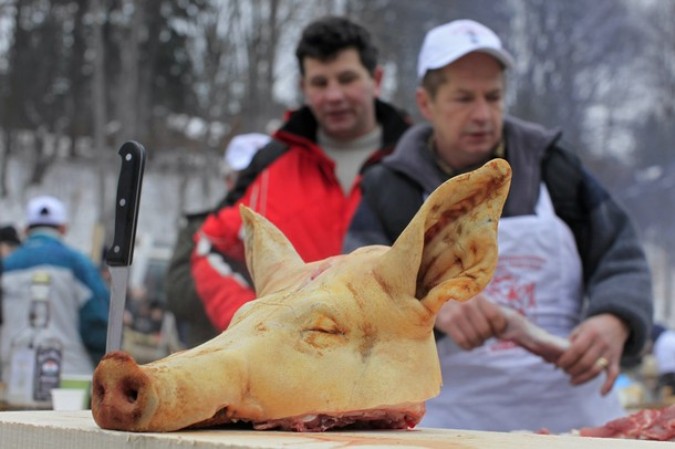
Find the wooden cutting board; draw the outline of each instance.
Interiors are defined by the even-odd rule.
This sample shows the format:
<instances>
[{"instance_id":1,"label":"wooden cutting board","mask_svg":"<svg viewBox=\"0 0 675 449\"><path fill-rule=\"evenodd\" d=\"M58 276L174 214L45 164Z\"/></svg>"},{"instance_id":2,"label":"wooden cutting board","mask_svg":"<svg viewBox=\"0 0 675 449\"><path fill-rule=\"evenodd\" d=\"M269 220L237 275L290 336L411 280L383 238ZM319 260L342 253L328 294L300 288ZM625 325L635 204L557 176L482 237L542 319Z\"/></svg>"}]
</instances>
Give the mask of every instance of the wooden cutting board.
<instances>
[{"instance_id":1,"label":"wooden cutting board","mask_svg":"<svg viewBox=\"0 0 675 449\"><path fill-rule=\"evenodd\" d=\"M618 449L626 448L641 449L675 447L675 443L587 438L568 436L538 435L526 433L510 433L432 429L417 429L406 431L334 431L322 433L305 433L216 429L167 433L133 433L103 430L96 425L89 411L63 412L44 411L27 411L23 412L0 412L0 449L115 449L120 448L165 449L181 448L200 449L265 449L288 448L315 449L372 448L479 449Z\"/></svg>"}]
</instances>

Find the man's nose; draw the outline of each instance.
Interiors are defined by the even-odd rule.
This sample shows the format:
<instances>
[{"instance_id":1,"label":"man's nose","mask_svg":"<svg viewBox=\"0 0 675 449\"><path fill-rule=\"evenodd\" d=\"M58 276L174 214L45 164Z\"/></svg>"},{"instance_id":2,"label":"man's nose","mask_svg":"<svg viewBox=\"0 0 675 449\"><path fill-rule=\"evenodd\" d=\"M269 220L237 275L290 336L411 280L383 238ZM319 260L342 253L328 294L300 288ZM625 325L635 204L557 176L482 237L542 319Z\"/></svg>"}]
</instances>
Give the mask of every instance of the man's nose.
<instances>
[{"instance_id":1,"label":"man's nose","mask_svg":"<svg viewBox=\"0 0 675 449\"><path fill-rule=\"evenodd\" d=\"M490 116L490 106L488 102L484 98L480 98L475 101L474 106L472 110L472 118L477 121L487 121Z\"/></svg>"},{"instance_id":2,"label":"man's nose","mask_svg":"<svg viewBox=\"0 0 675 449\"><path fill-rule=\"evenodd\" d=\"M344 93L342 88L338 82L332 82L334 83L329 83L325 91L325 97L330 101L338 101L343 99Z\"/></svg>"}]
</instances>

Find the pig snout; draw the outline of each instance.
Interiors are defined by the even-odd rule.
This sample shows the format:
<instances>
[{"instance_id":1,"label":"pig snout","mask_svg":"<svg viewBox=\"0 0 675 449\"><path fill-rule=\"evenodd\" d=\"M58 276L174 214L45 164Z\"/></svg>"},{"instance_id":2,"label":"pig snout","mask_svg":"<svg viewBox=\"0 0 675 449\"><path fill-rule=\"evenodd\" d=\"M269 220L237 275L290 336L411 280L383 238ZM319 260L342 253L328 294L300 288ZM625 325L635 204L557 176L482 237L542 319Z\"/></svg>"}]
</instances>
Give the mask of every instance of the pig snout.
<instances>
[{"instance_id":1,"label":"pig snout","mask_svg":"<svg viewBox=\"0 0 675 449\"><path fill-rule=\"evenodd\" d=\"M150 377L142 371L135 361L128 354L121 352L111 352L104 357L94 373L92 388L92 411L94 419L100 427L113 430L130 430L143 431L155 413L159 402L159 398L152 384Z\"/></svg>"}]
</instances>

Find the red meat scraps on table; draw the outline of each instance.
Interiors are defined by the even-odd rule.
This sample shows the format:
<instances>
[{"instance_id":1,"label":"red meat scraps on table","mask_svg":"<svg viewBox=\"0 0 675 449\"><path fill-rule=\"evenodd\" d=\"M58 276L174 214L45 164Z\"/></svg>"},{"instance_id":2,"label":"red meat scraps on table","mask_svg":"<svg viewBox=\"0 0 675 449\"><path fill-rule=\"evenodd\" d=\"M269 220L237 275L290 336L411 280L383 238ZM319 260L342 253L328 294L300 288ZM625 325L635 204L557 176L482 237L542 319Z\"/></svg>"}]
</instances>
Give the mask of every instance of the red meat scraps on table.
<instances>
[{"instance_id":1,"label":"red meat scraps on table","mask_svg":"<svg viewBox=\"0 0 675 449\"><path fill-rule=\"evenodd\" d=\"M580 436L589 437L618 438L628 439L651 440L666 441L675 440L675 406L671 406L661 409L644 409L625 417L619 418L608 422L604 425L599 427L590 427L582 428L579 432Z\"/></svg>"}]
</instances>

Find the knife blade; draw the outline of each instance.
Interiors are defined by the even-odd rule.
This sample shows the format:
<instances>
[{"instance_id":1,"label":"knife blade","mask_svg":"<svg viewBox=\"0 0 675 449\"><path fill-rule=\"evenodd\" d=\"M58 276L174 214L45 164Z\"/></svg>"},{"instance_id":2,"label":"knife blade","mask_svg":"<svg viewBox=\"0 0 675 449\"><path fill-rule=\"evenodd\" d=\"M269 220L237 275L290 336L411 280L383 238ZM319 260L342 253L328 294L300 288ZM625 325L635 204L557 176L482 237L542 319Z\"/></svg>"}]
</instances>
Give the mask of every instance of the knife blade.
<instances>
[{"instance_id":1,"label":"knife blade","mask_svg":"<svg viewBox=\"0 0 675 449\"><path fill-rule=\"evenodd\" d=\"M114 234L112 244L107 254L107 263L109 267L111 278L111 291L106 346L106 352L119 350L122 344L123 322L130 268L133 260L133 253L145 160L145 149L140 143L133 141L128 141L121 146L118 152L122 160L117 187L115 213Z\"/></svg>"}]
</instances>

